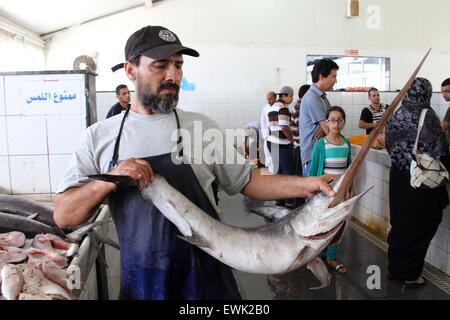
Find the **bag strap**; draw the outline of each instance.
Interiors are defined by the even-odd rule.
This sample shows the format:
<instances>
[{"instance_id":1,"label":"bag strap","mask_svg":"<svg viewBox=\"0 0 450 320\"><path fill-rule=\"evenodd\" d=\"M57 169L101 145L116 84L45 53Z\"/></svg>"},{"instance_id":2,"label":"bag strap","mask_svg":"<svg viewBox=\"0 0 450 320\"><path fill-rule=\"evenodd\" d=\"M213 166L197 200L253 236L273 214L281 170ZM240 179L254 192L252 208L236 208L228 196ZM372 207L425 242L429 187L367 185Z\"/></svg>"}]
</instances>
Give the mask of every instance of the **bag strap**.
<instances>
[{"instance_id":1,"label":"bag strap","mask_svg":"<svg viewBox=\"0 0 450 320\"><path fill-rule=\"evenodd\" d=\"M426 114L428 110L428 108L426 108L422 110L420 117L418 126L418 130L415 142L414 148L412 152L412 154L416 155L417 154L418 142L421 130L423 126Z\"/></svg>"}]
</instances>

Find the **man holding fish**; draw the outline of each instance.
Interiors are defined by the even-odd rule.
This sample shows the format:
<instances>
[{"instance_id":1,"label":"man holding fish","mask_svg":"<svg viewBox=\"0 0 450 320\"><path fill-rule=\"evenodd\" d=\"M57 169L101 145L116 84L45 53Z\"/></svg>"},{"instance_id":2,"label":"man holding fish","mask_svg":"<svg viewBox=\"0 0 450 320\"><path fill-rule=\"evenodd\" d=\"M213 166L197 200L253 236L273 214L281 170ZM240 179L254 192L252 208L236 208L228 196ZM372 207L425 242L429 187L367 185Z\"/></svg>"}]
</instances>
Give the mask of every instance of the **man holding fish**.
<instances>
[{"instance_id":1,"label":"man holding fish","mask_svg":"<svg viewBox=\"0 0 450 320\"><path fill-rule=\"evenodd\" d=\"M55 221L61 228L77 225L87 220L98 205L107 197L119 237L121 250L121 299L241 299L231 268L198 248L180 239L177 227L162 214L151 201L146 201L139 192L154 180L156 174L163 177L188 200L212 217L219 220L217 192L218 187L230 194L240 193L261 200L273 200L287 198L310 197L321 191L332 197L335 193L328 184L333 176L307 177L265 175L255 166L247 163L226 140L218 125L206 116L177 108L179 90L182 78L183 55L198 57L198 52L182 45L177 36L168 29L158 26L147 26L135 32L128 40L125 47L125 62L114 67L114 71L123 67L128 78L135 83L136 99L126 112L97 123L89 128L75 151L55 200ZM138 185L121 189L118 184L99 180L91 180L88 176L102 173L130 177ZM221 133L221 139L203 139L205 132Z\"/></svg>"}]
</instances>

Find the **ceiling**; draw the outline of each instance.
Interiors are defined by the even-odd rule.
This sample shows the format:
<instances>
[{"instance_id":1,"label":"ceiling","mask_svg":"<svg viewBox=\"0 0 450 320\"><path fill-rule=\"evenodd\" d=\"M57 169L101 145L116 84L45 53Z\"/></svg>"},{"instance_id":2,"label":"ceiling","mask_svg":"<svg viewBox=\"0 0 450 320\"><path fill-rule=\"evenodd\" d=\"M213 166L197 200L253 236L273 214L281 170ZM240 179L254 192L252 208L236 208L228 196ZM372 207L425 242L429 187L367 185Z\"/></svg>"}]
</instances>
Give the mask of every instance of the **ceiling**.
<instances>
[{"instance_id":1,"label":"ceiling","mask_svg":"<svg viewBox=\"0 0 450 320\"><path fill-rule=\"evenodd\" d=\"M91 20L123 11L139 6L146 5L151 5L155 0L74 0L0 0L0 16L5 18L39 35L43 36L69 27L78 25Z\"/></svg>"}]
</instances>

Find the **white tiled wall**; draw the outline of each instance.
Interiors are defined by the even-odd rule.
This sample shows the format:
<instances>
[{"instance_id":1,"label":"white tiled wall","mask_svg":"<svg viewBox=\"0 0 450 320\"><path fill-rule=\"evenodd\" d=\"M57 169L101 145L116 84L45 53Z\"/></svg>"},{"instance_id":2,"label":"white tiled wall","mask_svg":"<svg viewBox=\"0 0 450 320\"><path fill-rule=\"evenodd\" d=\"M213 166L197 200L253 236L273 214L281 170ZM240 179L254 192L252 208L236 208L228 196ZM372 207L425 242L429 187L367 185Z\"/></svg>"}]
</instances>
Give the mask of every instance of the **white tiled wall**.
<instances>
[{"instance_id":1,"label":"white tiled wall","mask_svg":"<svg viewBox=\"0 0 450 320\"><path fill-rule=\"evenodd\" d=\"M74 149L74 146L76 146L86 129L86 120L78 117L71 117L67 116L65 117L50 117L46 119L47 124L48 146L48 151L50 155L65 154L67 155L72 153Z\"/></svg>"},{"instance_id":2,"label":"white tiled wall","mask_svg":"<svg viewBox=\"0 0 450 320\"><path fill-rule=\"evenodd\" d=\"M4 99L0 99L0 116L4 116L6 113L5 101ZM2 77L0 77L0 97L4 97L4 78Z\"/></svg>"},{"instance_id":3,"label":"white tiled wall","mask_svg":"<svg viewBox=\"0 0 450 320\"><path fill-rule=\"evenodd\" d=\"M0 156L9 154L8 153L7 144L7 138L6 121L6 117L0 115Z\"/></svg>"},{"instance_id":4,"label":"white tiled wall","mask_svg":"<svg viewBox=\"0 0 450 320\"><path fill-rule=\"evenodd\" d=\"M13 194L17 194L26 193L24 194L33 193L46 194L50 193L49 167L48 158L46 155L36 155L32 156L9 156L11 177L12 191Z\"/></svg>"},{"instance_id":5,"label":"white tiled wall","mask_svg":"<svg viewBox=\"0 0 450 320\"><path fill-rule=\"evenodd\" d=\"M359 202L355 210L355 217L362 222L383 236L387 235L389 223L388 186L389 175L385 172L388 168L371 161L365 160L356 179L355 183L357 192L364 191L372 187L372 188Z\"/></svg>"},{"instance_id":6,"label":"white tiled wall","mask_svg":"<svg viewBox=\"0 0 450 320\"><path fill-rule=\"evenodd\" d=\"M97 110L97 120L99 121L105 119L108 112L112 105L113 105L118 102L117 101L115 96L115 92L99 92L96 94Z\"/></svg>"},{"instance_id":7,"label":"white tiled wall","mask_svg":"<svg viewBox=\"0 0 450 320\"><path fill-rule=\"evenodd\" d=\"M224 129L244 128L244 125L252 121L259 121L260 117L260 113L266 102L264 97L248 95L249 96L227 95L200 95L195 93L185 92L181 92L180 96L179 107L187 111L193 111L202 113L214 119ZM111 106L117 103L114 92L101 92L97 94L97 114L99 120L104 119ZM131 98L133 101L134 93L131 93Z\"/></svg>"},{"instance_id":8,"label":"white tiled wall","mask_svg":"<svg viewBox=\"0 0 450 320\"><path fill-rule=\"evenodd\" d=\"M33 117L11 116L7 116L8 138L9 155L39 155L46 154L48 150L47 147L47 143L46 122L44 117Z\"/></svg>"},{"instance_id":9,"label":"white tiled wall","mask_svg":"<svg viewBox=\"0 0 450 320\"><path fill-rule=\"evenodd\" d=\"M10 194L11 192L11 186L9 161L8 156L1 156L0 154L0 194Z\"/></svg>"},{"instance_id":10,"label":"white tiled wall","mask_svg":"<svg viewBox=\"0 0 450 320\"><path fill-rule=\"evenodd\" d=\"M261 111L266 102L264 96L248 95L200 95L195 93L181 91L179 106L185 110L204 113L217 121L222 128L242 128L246 124L253 121L259 121ZM365 134L365 130L358 128L359 120L362 109L369 104L368 96L366 92L328 92L327 95L330 101L331 105L337 105L343 107L346 112L347 120L344 130L344 136ZM97 94L97 107L98 119L104 119L110 107L117 102L114 92L102 92ZM431 102L433 108L442 119L448 107L448 103L444 102L440 93L434 93ZM391 103L398 93L395 92L380 92L382 104L387 104Z\"/></svg>"},{"instance_id":11,"label":"white tiled wall","mask_svg":"<svg viewBox=\"0 0 450 320\"><path fill-rule=\"evenodd\" d=\"M71 155L86 128L85 97L82 93L72 104L67 98L56 106L41 104L28 104L21 90L34 81L39 84L37 89L39 93L44 80L36 75L32 75L27 79L25 75L20 77L10 76L0 76L0 193L24 194L41 199L48 198L56 191L57 183L64 173ZM60 88L64 89L66 84L71 88L80 89L76 92L84 93L84 75L58 75L58 79L66 79ZM56 76L50 75L43 75L51 80Z\"/></svg>"},{"instance_id":12,"label":"white tiled wall","mask_svg":"<svg viewBox=\"0 0 450 320\"><path fill-rule=\"evenodd\" d=\"M50 189L51 193L56 193L57 191L58 185L64 174L70 160L71 156L70 154L56 155L51 154L53 155L49 155L49 160L50 182Z\"/></svg>"}]
</instances>

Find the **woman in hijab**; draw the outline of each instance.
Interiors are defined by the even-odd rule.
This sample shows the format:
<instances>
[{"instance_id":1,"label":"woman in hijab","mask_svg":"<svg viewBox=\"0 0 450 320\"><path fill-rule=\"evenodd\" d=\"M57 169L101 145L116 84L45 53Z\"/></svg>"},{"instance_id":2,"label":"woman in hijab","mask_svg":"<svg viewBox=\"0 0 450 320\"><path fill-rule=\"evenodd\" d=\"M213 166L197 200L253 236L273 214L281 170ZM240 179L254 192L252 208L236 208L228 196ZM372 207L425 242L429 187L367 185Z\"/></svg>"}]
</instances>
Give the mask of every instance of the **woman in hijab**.
<instances>
[{"instance_id":1,"label":"woman in hijab","mask_svg":"<svg viewBox=\"0 0 450 320\"><path fill-rule=\"evenodd\" d=\"M449 203L446 187L442 186L432 189L416 189L411 187L409 170L412 158L412 153L417 133L420 115L424 107L428 109L419 139L418 148L418 153L425 153L436 159L440 159L448 169L448 145L440 126L440 122L434 111L430 106L432 91L431 83L426 78L416 78L403 100L401 106L389 119L386 131L386 147L389 153L392 165L390 172L389 192L390 206L390 219L391 229L388 236L388 265L388 279L403 281L407 287L419 287L425 284L425 279L421 276L428 247L435 234L442 219L443 210Z\"/></svg>"}]
</instances>

